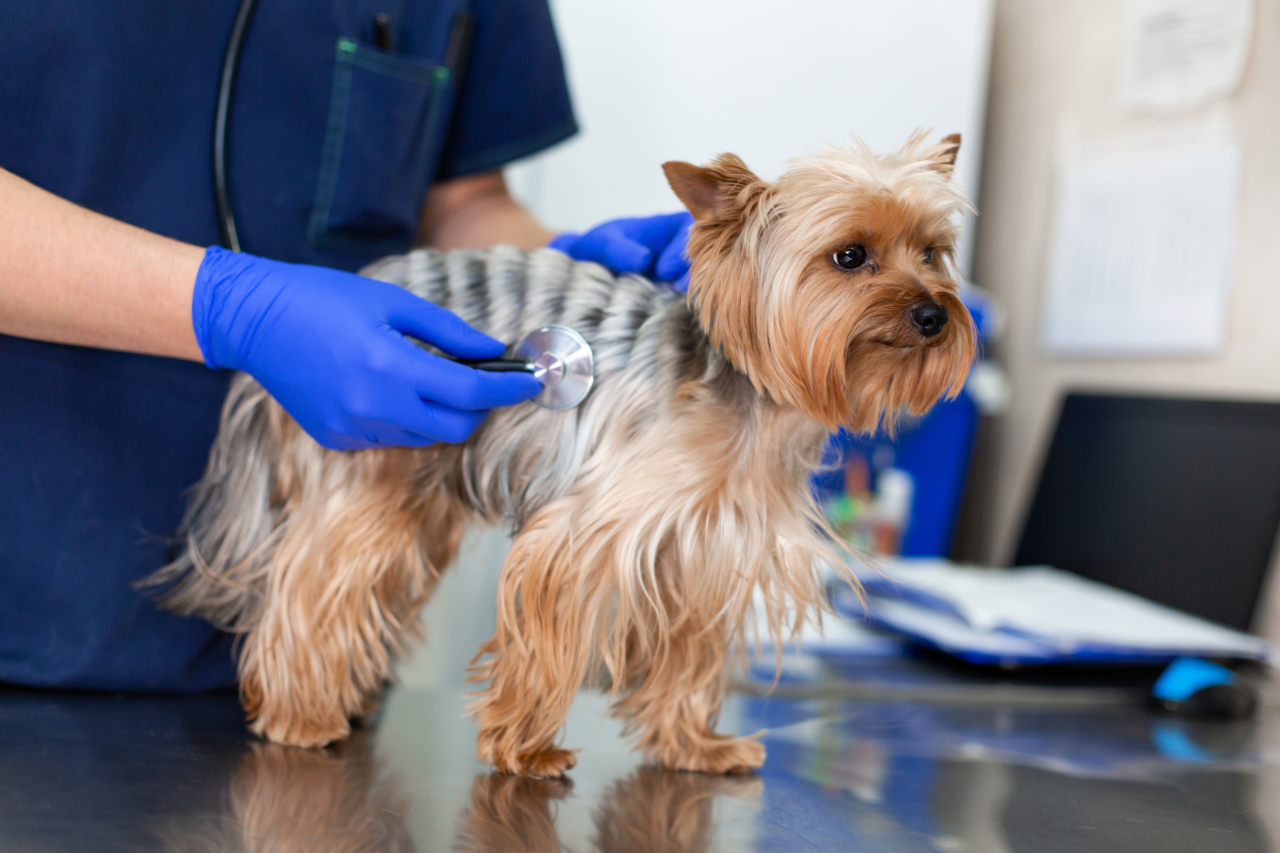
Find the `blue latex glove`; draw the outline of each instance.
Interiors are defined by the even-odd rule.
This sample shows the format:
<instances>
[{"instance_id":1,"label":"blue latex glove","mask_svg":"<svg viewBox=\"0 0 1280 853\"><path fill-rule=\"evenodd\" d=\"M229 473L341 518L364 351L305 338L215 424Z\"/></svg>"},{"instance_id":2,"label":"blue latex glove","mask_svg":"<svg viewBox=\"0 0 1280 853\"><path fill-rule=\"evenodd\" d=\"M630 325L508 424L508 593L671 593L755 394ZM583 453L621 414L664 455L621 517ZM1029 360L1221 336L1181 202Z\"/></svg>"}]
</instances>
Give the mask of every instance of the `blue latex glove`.
<instances>
[{"instance_id":1,"label":"blue latex glove","mask_svg":"<svg viewBox=\"0 0 1280 853\"><path fill-rule=\"evenodd\" d=\"M688 234L693 218L687 211L644 218L620 219L604 223L583 234L564 233L555 237L548 245L579 261L592 261L600 264L617 274L636 273L656 280L673 282L676 290L683 292L687 290L689 277L689 262L685 252Z\"/></svg>"},{"instance_id":2,"label":"blue latex glove","mask_svg":"<svg viewBox=\"0 0 1280 853\"><path fill-rule=\"evenodd\" d=\"M517 404L538 394L542 384L526 373L485 373L427 353L406 338L406 334L466 360L501 357L505 345L471 328L457 316L394 285L326 268L282 263L212 247L207 250L196 278L192 306L194 331L207 365L242 370L256 378L319 444L334 450L394 445L423 446L437 441L462 442L483 420L489 408Z\"/></svg>"}]
</instances>

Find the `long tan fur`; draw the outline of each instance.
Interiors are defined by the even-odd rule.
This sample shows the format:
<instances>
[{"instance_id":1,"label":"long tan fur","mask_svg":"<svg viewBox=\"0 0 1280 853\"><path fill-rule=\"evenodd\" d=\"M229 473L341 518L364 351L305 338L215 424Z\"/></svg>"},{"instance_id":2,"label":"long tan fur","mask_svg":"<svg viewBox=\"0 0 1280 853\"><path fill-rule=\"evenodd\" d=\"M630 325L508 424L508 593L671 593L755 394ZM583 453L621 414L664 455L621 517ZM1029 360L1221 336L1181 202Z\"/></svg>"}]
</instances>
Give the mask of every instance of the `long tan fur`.
<instances>
[{"instance_id":1,"label":"long tan fur","mask_svg":"<svg viewBox=\"0 0 1280 853\"><path fill-rule=\"evenodd\" d=\"M726 687L729 650L747 627L754 593L764 594L769 634L784 640L823 599L818 560L834 561L834 543L807 487L829 428L891 429L901 409L917 414L961 388L974 352L974 331L948 269L962 195L949 178L959 139L922 150L918 135L898 154L878 158L859 145L799 160L775 183L764 182L730 154L703 168L677 162L664 166L673 188L697 218L688 242L693 277L687 302L638 278L618 278L550 251L416 252L377 263L365 273L408 287L496 337L512 341L549 321L576 327L597 355L596 387L582 407L553 413L528 404L495 412L465 445L339 453L322 450L251 378L239 378L228 400L217 444L184 525L185 551L158 575L168 605L243 633L240 689L255 732L284 743L317 746L348 735L348 720L371 708L442 569L451 561L468 522L511 523L519 531L502 572L496 633L483 648L473 677L488 683L475 705L481 759L502 771L555 778L574 764L573 753L557 742L566 711L579 686L603 673L614 695L613 708L650 758L670 768L723 773L758 767L765 753L756 739L719 736L713 729ZM911 310L923 304L943 305L951 319L939 335L927 338L911 323ZM831 255L852 244L864 248L869 262L855 271L836 267Z\"/></svg>"}]
</instances>

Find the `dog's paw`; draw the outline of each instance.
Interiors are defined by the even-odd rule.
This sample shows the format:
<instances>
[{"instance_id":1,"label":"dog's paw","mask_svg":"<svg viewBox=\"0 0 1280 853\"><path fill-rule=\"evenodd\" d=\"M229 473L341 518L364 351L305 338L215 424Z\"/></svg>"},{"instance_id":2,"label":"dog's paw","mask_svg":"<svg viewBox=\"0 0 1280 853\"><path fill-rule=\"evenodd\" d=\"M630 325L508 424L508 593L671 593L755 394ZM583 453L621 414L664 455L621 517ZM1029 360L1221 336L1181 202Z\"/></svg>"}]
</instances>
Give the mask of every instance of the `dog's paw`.
<instances>
[{"instance_id":1,"label":"dog's paw","mask_svg":"<svg viewBox=\"0 0 1280 853\"><path fill-rule=\"evenodd\" d=\"M261 715L250 724L250 730L255 734L267 740L277 743L306 748L323 747L333 742L343 740L349 736L351 730L349 722L344 718L336 722L326 723L318 720L292 719L281 716L266 717Z\"/></svg>"},{"instance_id":2,"label":"dog's paw","mask_svg":"<svg viewBox=\"0 0 1280 853\"><path fill-rule=\"evenodd\" d=\"M720 738L702 743L698 748L674 756L663 763L673 769L714 774L733 775L747 775L764 764L766 753L764 745L754 738Z\"/></svg>"},{"instance_id":3,"label":"dog's paw","mask_svg":"<svg viewBox=\"0 0 1280 853\"><path fill-rule=\"evenodd\" d=\"M558 779L563 777L565 772L576 765L575 751L552 747L547 749L522 754L507 762L499 763L497 769L503 772L544 779Z\"/></svg>"}]
</instances>

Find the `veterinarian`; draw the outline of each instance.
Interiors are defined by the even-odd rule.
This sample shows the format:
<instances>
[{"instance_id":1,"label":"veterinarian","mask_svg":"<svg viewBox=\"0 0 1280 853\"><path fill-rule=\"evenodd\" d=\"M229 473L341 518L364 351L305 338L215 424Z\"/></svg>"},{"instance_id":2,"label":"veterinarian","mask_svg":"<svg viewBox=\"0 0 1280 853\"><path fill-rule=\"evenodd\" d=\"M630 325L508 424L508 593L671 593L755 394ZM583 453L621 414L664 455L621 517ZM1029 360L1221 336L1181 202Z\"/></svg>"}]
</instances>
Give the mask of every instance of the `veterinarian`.
<instances>
[{"instance_id":1,"label":"veterinarian","mask_svg":"<svg viewBox=\"0 0 1280 853\"><path fill-rule=\"evenodd\" d=\"M235 3L81 2L45 4L19 0L0 10L0 28L10 34L0 89L0 473L0 682L100 689L197 690L234 684L230 638L205 623L159 610L129 586L165 563L188 489L202 474L232 370L250 372L324 445L337 449L464 440L491 407L519 403L540 388L528 375L481 373L428 354L404 340L408 334L461 358L497 357L504 346L402 289L351 274L370 260L423 243L441 248L545 245L553 237L508 195L500 168L574 135L576 127L546 0L518 0L312 4L288 0ZM586 234L555 237L555 247L621 271L679 278L684 216L610 222ZM214 141L220 95L225 97L225 183L215 179ZM232 86L224 86L230 32L240 36Z\"/></svg>"}]
</instances>

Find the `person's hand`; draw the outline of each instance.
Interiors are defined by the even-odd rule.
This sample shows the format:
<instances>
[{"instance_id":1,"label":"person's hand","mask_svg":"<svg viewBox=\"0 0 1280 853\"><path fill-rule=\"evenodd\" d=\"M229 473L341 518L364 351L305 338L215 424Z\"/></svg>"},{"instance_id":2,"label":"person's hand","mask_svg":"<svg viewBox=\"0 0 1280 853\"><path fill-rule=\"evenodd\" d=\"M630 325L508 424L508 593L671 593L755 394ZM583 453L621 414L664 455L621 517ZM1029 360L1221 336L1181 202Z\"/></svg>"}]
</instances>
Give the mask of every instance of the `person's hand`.
<instances>
[{"instance_id":1,"label":"person's hand","mask_svg":"<svg viewBox=\"0 0 1280 853\"><path fill-rule=\"evenodd\" d=\"M192 303L192 318L197 341L208 366L239 369L255 377L318 443L332 450L394 445L423 446L438 441L461 443L483 420L489 408L517 404L536 395L543 386L528 373L485 373L428 353L406 338L406 334L463 359L494 359L504 354L504 344L471 328L457 316L394 285L326 268L282 263L210 247L197 273Z\"/></svg>"},{"instance_id":2,"label":"person's hand","mask_svg":"<svg viewBox=\"0 0 1280 853\"><path fill-rule=\"evenodd\" d=\"M636 273L656 280L673 282L675 289L682 292L687 290L689 263L685 250L689 230L694 218L687 212L642 218L620 219L604 223L583 234L564 233L555 237L548 245L579 261L591 261L601 264L616 274Z\"/></svg>"}]
</instances>

